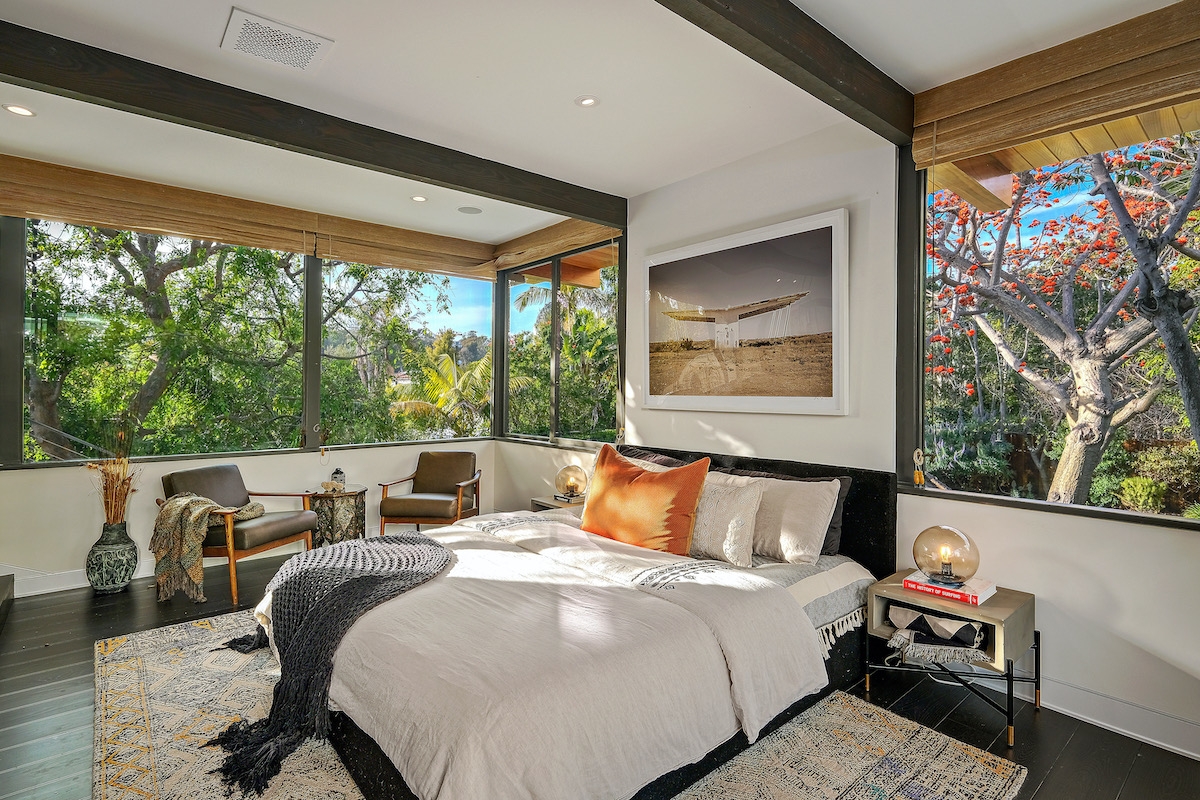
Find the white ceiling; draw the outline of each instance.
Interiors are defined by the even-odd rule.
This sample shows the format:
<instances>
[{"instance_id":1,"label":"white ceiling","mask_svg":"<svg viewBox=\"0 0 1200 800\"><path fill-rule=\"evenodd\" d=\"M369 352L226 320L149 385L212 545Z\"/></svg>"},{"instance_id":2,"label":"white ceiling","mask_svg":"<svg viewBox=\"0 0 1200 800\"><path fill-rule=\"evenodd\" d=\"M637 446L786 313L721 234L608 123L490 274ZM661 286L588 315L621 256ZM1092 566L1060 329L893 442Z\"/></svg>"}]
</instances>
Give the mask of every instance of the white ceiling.
<instances>
[{"instance_id":1,"label":"white ceiling","mask_svg":"<svg viewBox=\"0 0 1200 800\"><path fill-rule=\"evenodd\" d=\"M842 115L650 0L240 0L246 10L335 40L325 61L314 72L300 72L218 48L232 7L229 0L4 0L0 15L4 20L602 191L631 197L778 145L844 120ZM0 151L329 213L495 243L556 221L558 217L173 125L0 85L0 102L27 102L40 112L32 121L0 114ZM921 90L1167 4L1162 0L1010 0L999 3L935 0L795 0L798 5L911 90ZM593 108L579 108L572 100L586 93L600 98ZM469 218L455 210L468 201L486 212ZM431 198L423 205L406 200L417 192Z\"/></svg>"},{"instance_id":2,"label":"white ceiling","mask_svg":"<svg viewBox=\"0 0 1200 800\"><path fill-rule=\"evenodd\" d=\"M791 0L796 5L907 89L916 93L1044 49L1171 4L1176 0Z\"/></svg>"},{"instance_id":3,"label":"white ceiling","mask_svg":"<svg viewBox=\"0 0 1200 800\"><path fill-rule=\"evenodd\" d=\"M562 221L565 217L226 136L1 83L0 102L22 105L35 110L38 116L29 118L0 112L0 152L55 163L387 225L496 244ZM463 205L481 209L483 213L470 215L457 212ZM414 195L427 197L426 202L413 202Z\"/></svg>"}]
</instances>

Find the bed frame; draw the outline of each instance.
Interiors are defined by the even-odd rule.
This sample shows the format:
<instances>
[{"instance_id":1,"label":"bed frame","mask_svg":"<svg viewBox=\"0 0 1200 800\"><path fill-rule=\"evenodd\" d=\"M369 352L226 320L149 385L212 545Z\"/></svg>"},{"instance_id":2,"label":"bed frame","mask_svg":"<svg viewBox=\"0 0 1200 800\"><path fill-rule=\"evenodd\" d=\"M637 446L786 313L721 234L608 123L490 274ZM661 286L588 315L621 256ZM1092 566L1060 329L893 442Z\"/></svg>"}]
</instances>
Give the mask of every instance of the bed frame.
<instances>
[{"instance_id":1,"label":"bed frame","mask_svg":"<svg viewBox=\"0 0 1200 800\"><path fill-rule=\"evenodd\" d=\"M853 558L879 579L895 572L897 479L894 473L807 463L637 446L641 448L689 462L708 456L714 466L767 472L803 478L851 476L852 484L844 505L842 538L839 553ZM366 800L417 800L393 764L376 743L342 712L335 712L329 738ZM826 662L831 684L819 693L804 698L784 711L763 729L761 736L767 735L837 689L848 689L862 678L866 625L838 638ZM699 761L658 778L639 792L633 800L667 800L749 746L744 733L738 733Z\"/></svg>"}]
</instances>

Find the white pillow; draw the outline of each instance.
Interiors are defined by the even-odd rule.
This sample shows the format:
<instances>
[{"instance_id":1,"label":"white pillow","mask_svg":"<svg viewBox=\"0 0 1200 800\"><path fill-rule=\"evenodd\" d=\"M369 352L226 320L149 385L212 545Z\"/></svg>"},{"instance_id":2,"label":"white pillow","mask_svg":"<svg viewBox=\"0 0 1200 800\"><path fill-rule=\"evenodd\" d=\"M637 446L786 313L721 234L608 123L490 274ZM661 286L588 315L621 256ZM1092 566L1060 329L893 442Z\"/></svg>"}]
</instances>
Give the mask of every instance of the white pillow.
<instances>
[{"instance_id":1,"label":"white pillow","mask_svg":"<svg viewBox=\"0 0 1200 800\"><path fill-rule=\"evenodd\" d=\"M763 495L763 487L756 484L738 487L721 485L707 480L713 473L708 473L698 504L689 555L698 558L709 558L744 567L752 567L752 550L756 517Z\"/></svg>"},{"instance_id":2,"label":"white pillow","mask_svg":"<svg viewBox=\"0 0 1200 800\"><path fill-rule=\"evenodd\" d=\"M820 555L826 533L836 505L840 483L836 478L826 481L792 481L709 472L705 484L739 487L761 482L763 490L754 525L753 552L787 562L808 564L815 563Z\"/></svg>"}]
</instances>

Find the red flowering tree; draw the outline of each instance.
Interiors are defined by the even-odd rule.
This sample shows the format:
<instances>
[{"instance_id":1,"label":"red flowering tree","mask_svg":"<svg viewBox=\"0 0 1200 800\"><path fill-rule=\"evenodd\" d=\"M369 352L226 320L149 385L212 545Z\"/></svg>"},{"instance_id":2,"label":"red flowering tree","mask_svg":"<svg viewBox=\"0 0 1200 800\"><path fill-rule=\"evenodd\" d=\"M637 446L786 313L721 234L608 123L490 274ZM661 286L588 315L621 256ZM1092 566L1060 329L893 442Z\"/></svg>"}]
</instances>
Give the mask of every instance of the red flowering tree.
<instances>
[{"instance_id":1,"label":"red flowering tree","mask_svg":"<svg viewBox=\"0 0 1200 800\"><path fill-rule=\"evenodd\" d=\"M932 290L926 372L940 385L971 399L981 415L988 383L976 336L986 337L996 352L992 375L1013 375L1034 391L1051 418L1065 421L1066 433L1046 499L1057 502L1087 503L1092 477L1115 431L1151 407L1165 389L1178 390L1195 439L1200 440L1200 364L1187 332L1196 320L1195 298L1182 274L1180 254L1200 258L1191 243L1199 215L1193 214L1200 199L1199 145L1195 136L1185 135L1014 175L1013 207L999 212L981 212L947 191L935 194L928 205L927 242ZM1171 369L1157 368L1140 354L1148 348L1164 353ZM975 364L965 364L955 347L965 341Z\"/></svg>"}]
</instances>

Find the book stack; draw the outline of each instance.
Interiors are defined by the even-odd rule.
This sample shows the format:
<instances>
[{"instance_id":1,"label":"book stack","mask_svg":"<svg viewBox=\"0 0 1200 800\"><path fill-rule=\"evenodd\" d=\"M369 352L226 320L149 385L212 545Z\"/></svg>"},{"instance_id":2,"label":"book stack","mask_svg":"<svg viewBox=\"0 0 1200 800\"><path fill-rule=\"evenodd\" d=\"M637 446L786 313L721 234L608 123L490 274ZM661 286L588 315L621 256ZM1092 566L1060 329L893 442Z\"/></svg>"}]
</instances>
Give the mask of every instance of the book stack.
<instances>
[{"instance_id":1,"label":"book stack","mask_svg":"<svg viewBox=\"0 0 1200 800\"><path fill-rule=\"evenodd\" d=\"M902 581L904 588L972 605L979 605L994 595L997 587L994 583L977 578L972 578L959 587L953 587L928 580L924 573L918 570Z\"/></svg>"}]
</instances>

